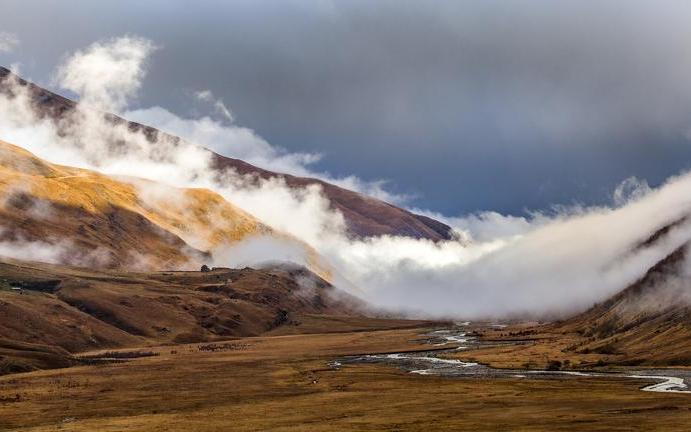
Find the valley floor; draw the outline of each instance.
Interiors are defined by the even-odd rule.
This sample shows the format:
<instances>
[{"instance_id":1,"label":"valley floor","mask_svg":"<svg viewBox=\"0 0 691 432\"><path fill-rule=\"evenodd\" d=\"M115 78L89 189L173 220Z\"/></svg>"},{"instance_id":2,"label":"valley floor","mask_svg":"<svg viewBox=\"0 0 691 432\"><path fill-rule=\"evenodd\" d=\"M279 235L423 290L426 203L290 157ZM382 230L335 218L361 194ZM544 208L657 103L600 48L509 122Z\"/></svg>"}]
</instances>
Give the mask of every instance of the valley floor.
<instances>
[{"instance_id":1,"label":"valley floor","mask_svg":"<svg viewBox=\"0 0 691 432\"><path fill-rule=\"evenodd\" d=\"M691 415L691 399L688 395L642 392L638 389L649 382L618 378L510 379L458 379L410 374L391 366L363 364L332 368L328 364L338 357L357 354L425 350L431 348L420 335L429 329L418 328L303 335L282 335L236 339L220 342L146 348L156 354L121 362L0 376L0 430L35 431L248 431L261 430L284 431L325 431L348 430L372 431L487 430L563 431L584 430L626 431L631 430L687 430Z\"/></svg>"}]
</instances>

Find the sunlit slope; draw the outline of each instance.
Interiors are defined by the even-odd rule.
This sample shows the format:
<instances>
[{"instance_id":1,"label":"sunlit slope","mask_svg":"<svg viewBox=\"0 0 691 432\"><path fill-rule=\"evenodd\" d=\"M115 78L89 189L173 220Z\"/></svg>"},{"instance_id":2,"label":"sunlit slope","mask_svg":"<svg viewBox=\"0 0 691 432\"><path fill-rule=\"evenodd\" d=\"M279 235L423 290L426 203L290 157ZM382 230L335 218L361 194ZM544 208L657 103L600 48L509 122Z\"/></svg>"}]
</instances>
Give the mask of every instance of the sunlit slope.
<instances>
[{"instance_id":1,"label":"sunlit slope","mask_svg":"<svg viewBox=\"0 0 691 432\"><path fill-rule=\"evenodd\" d=\"M24 250L36 255L22 257L39 259L49 257L53 261L113 268L157 269L196 266L207 258L206 251L221 244L231 244L254 234L270 234L271 230L256 219L209 190L197 189L178 189L139 179L109 177L95 172L51 164L36 157L22 148L0 141L0 214L1 238L5 245L21 245Z\"/></svg>"}]
</instances>

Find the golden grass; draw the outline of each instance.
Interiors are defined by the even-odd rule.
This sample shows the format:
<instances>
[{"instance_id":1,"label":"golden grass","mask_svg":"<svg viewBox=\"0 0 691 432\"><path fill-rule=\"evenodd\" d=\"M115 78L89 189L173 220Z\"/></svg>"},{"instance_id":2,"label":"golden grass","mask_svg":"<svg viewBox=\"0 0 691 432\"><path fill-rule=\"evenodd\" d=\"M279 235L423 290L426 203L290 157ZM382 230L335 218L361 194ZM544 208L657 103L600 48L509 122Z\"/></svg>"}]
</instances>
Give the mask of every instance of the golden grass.
<instances>
[{"instance_id":1,"label":"golden grass","mask_svg":"<svg viewBox=\"0 0 691 432\"><path fill-rule=\"evenodd\" d=\"M552 361L559 361L566 369L582 367L592 367L598 364L608 363L613 360L613 356L594 353L583 354L569 348L581 342L582 338L575 334L550 333L543 328L535 327L538 333L521 336L510 336L509 332L519 332L527 329L521 326L497 330L490 329L483 332L482 337L485 342L497 342L496 346L465 350L448 356L477 362L499 368L513 369L517 368L546 369Z\"/></svg>"},{"instance_id":2,"label":"golden grass","mask_svg":"<svg viewBox=\"0 0 691 432\"><path fill-rule=\"evenodd\" d=\"M270 229L255 218L232 204L216 193L205 189L181 189L160 185L150 181L132 178L117 178L104 175L92 171L51 164L36 157L23 149L0 141L0 195L7 196L19 191L55 204L81 208L91 213L101 214L114 206L122 208L141 215L161 228L178 236L194 247L205 250L218 244L235 242L252 234L269 233Z\"/></svg>"},{"instance_id":3,"label":"golden grass","mask_svg":"<svg viewBox=\"0 0 691 432\"><path fill-rule=\"evenodd\" d=\"M133 360L127 363L37 372L0 378L0 429L30 431L229 431L329 431L352 430L362 431L499 430L524 431L623 430L686 430L691 416L691 399L686 395L646 393L637 389L644 383L626 379L566 378L557 380L485 379L453 379L412 375L384 365L355 365L336 370L327 367L328 360L342 355L428 348L416 342L418 330L392 330L386 331L249 338L233 340L234 349L212 352L200 352L197 345L155 348L161 355Z\"/></svg>"},{"instance_id":4,"label":"golden grass","mask_svg":"<svg viewBox=\"0 0 691 432\"><path fill-rule=\"evenodd\" d=\"M593 345L602 347L603 343L584 336L576 331L569 331L569 327L556 324L539 325L533 324L519 324L501 329L483 329L480 335L485 342L495 342L495 346L485 346L447 355L447 357L474 361L494 367L510 369L517 368L544 369L558 361L562 369L615 369L621 367L640 366L685 368L689 361L679 362L669 360L688 356L688 333L683 327L668 335L664 332L657 334L652 331L647 339L641 337L633 343L615 345L615 349L609 350L592 349ZM669 345L661 347L665 336Z\"/></svg>"}]
</instances>

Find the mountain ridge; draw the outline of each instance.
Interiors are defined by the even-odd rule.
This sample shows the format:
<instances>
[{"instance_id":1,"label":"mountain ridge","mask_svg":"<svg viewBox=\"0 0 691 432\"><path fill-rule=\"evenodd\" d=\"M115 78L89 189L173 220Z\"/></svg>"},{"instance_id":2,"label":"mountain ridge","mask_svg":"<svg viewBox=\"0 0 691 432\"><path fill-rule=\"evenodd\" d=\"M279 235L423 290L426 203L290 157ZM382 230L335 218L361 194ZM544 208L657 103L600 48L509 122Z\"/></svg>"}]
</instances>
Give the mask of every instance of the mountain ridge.
<instances>
[{"instance_id":1,"label":"mountain ridge","mask_svg":"<svg viewBox=\"0 0 691 432\"><path fill-rule=\"evenodd\" d=\"M238 159L224 156L209 150L213 156L212 166L219 170L232 169L243 175L255 176L262 179L273 178L282 178L290 188L303 188L309 185L318 185L334 210L341 211L347 224L349 234L354 237L370 237L386 235L402 236L439 241L453 239L452 228L427 216L419 215L380 200L340 187L319 179L293 176L289 174L279 173L260 168ZM0 66L0 91L10 92L9 79L29 89L33 104L41 116L54 120L62 118L75 109L76 102L41 87L19 77L8 69ZM131 131L140 131L153 143L159 136L175 140L181 139L152 127L129 121L113 114L106 114L106 118L115 123L126 123Z\"/></svg>"}]
</instances>

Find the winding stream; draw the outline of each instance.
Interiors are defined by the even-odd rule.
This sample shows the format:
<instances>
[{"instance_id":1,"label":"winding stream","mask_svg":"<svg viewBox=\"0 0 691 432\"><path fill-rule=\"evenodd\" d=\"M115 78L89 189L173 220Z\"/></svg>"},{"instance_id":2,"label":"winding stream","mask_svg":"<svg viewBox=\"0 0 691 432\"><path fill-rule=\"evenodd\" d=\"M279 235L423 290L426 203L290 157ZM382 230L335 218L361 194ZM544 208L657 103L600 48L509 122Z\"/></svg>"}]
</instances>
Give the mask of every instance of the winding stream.
<instances>
[{"instance_id":1,"label":"winding stream","mask_svg":"<svg viewBox=\"0 0 691 432\"><path fill-rule=\"evenodd\" d=\"M467 327L469 323L463 323L453 328L435 331L427 334L429 344L436 347L449 345L448 349L436 349L432 351L410 352L345 357L331 363L330 367L339 368L344 364L371 363L381 363L393 365L414 374L453 377L495 378L504 377L527 379L560 379L566 377L609 377L643 379L657 382L641 388L641 391L691 394L687 384L691 382L691 370L669 369L627 369L626 372L608 373L581 371L559 371L516 369L499 369L472 362L441 358L438 354L464 350L489 344L468 334Z\"/></svg>"}]
</instances>

